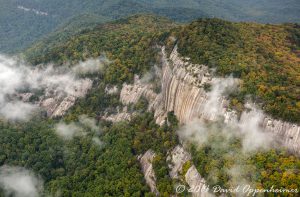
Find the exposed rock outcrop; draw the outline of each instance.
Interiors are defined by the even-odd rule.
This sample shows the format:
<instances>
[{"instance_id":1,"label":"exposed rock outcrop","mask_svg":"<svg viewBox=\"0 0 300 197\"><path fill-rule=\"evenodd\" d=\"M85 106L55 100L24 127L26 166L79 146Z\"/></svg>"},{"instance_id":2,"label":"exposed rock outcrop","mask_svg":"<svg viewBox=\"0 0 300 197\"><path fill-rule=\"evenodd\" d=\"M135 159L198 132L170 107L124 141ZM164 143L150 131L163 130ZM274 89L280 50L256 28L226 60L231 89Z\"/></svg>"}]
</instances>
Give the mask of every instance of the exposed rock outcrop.
<instances>
[{"instance_id":1,"label":"exposed rock outcrop","mask_svg":"<svg viewBox=\"0 0 300 197\"><path fill-rule=\"evenodd\" d=\"M69 108L73 106L75 103L77 98L83 98L88 92L92 87L92 80L88 79L82 79L77 81L77 83L73 84L72 85L68 91L68 92L55 89L55 87L48 87L43 90L43 94L41 95L34 95L36 94L31 92L25 93L19 93L15 95L24 102L33 102L37 105L41 107L47 112L47 116L50 117L56 117L63 116ZM31 97L35 96L35 101L31 101Z\"/></svg>"},{"instance_id":2,"label":"exposed rock outcrop","mask_svg":"<svg viewBox=\"0 0 300 197\"><path fill-rule=\"evenodd\" d=\"M284 122L279 120L275 120L271 118L267 117L265 117L262 123L262 126L266 129L264 130L269 131L275 134L284 144L287 147L293 151L299 154L300 154L300 126L296 124L292 124L287 122Z\"/></svg>"},{"instance_id":3,"label":"exposed rock outcrop","mask_svg":"<svg viewBox=\"0 0 300 197\"><path fill-rule=\"evenodd\" d=\"M124 105L133 104L137 103L139 99L143 96L153 105L158 96L152 89L152 85L151 84L143 83L142 82L139 78L140 77L136 75L134 79L134 84L124 84L120 93L120 99L121 101Z\"/></svg>"},{"instance_id":4,"label":"exposed rock outcrop","mask_svg":"<svg viewBox=\"0 0 300 197\"><path fill-rule=\"evenodd\" d=\"M129 113L127 109L127 106L123 107L122 111L117 108L117 113L113 114L104 113L106 114L100 118L103 120L114 122L118 122L127 120L131 120L131 117L134 116L134 113Z\"/></svg>"},{"instance_id":5,"label":"exposed rock outcrop","mask_svg":"<svg viewBox=\"0 0 300 197\"><path fill-rule=\"evenodd\" d=\"M193 164L188 170L185 176L186 181L190 187L191 188L193 188L192 196L197 197L206 197L215 196L207 192L208 185L207 187L206 182L201 176L198 172L195 166Z\"/></svg>"},{"instance_id":6,"label":"exposed rock outcrop","mask_svg":"<svg viewBox=\"0 0 300 197\"><path fill-rule=\"evenodd\" d=\"M112 94L117 94L119 92L119 88L118 90L117 86L111 86L113 87L106 86L105 89L105 93L107 94L114 95Z\"/></svg>"},{"instance_id":7,"label":"exposed rock outcrop","mask_svg":"<svg viewBox=\"0 0 300 197\"><path fill-rule=\"evenodd\" d=\"M183 165L187 162L191 160L191 155L183 149L183 147L179 145L177 145L170 153L168 156L167 161L171 162L170 166L169 164L170 172L170 177L174 179L175 177L177 180L178 176L178 172L179 174L182 170Z\"/></svg>"},{"instance_id":8,"label":"exposed rock outcrop","mask_svg":"<svg viewBox=\"0 0 300 197\"><path fill-rule=\"evenodd\" d=\"M185 124L197 119L201 119L213 121L221 117L223 118L225 123L237 121L237 113L233 110L228 109L229 103L224 96L220 96L213 99L215 110L212 110L210 95L204 88L205 84L212 84L223 79L214 78L210 75L208 66L203 65L191 64L180 57L177 51L177 47L175 47L168 58L167 57L164 47L162 47L162 74L159 78L161 79L161 94L155 94L151 89L151 85L147 84L143 84L136 80L134 84L130 85L125 84L122 89L120 98L123 104L136 103L142 95L149 100L149 110L154 110L155 114L154 115L158 124L162 124L164 123L167 112L173 111L181 124ZM261 127L267 132L271 132L290 149L300 154L300 126L298 125L272 119L272 118L266 116L261 119Z\"/></svg>"},{"instance_id":9,"label":"exposed rock outcrop","mask_svg":"<svg viewBox=\"0 0 300 197\"><path fill-rule=\"evenodd\" d=\"M35 94L31 93L19 93L21 94L17 94L17 98L18 97L24 102L29 102L31 97Z\"/></svg>"},{"instance_id":10,"label":"exposed rock outcrop","mask_svg":"<svg viewBox=\"0 0 300 197\"><path fill-rule=\"evenodd\" d=\"M189 188L191 188L192 195L196 197L203 197L212 196L208 191L208 187L206 184L206 182L201 176L194 165L191 165L191 166L187 171L184 176L186 182L189 186ZM179 178L178 174L183 173L183 167L186 162L191 161L191 156L187 151L186 152L182 146L178 145L171 151L167 159L171 164L170 166L169 164L170 172L170 177L174 179L178 179Z\"/></svg>"},{"instance_id":11,"label":"exposed rock outcrop","mask_svg":"<svg viewBox=\"0 0 300 197\"><path fill-rule=\"evenodd\" d=\"M152 150L148 150L146 153L138 158L141 164L143 173L147 184L150 188L151 192L155 193L158 197L159 193L156 186L156 179L154 171L152 164L152 162L155 156L155 154Z\"/></svg>"},{"instance_id":12,"label":"exposed rock outcrop","mask_svg":"<svg viewBox=\"0 0 300 197\"><path fill-rule=\"evenodd\" d=\"M63 116L69 108L73 106L74 105L77 98L81 98L85 96L91 88L92 86L92 80L88 79L83 79L78 81L78 83L74 84L73 85L72 90L69 91L69 94L61 94L61 92L54 91L51 89L46 89L44 95L40 97L39 106L43 107L47 112L47 116L52 117L56 117Z\"/></svg>"}]
</instances>

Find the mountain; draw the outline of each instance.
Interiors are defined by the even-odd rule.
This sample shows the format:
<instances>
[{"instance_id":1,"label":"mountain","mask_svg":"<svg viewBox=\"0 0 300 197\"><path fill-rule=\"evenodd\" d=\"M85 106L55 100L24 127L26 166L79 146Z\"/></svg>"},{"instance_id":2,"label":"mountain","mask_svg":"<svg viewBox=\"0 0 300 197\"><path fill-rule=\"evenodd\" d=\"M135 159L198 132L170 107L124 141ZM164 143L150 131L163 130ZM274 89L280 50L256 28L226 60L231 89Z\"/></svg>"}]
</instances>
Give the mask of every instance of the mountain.
<instances>
[{"instance_id":1,"label":"mountain","mask_svg":"<svg viewBox=\"0 0 300 197\"><path fill-rule=\"evenodd\" d=\"M261 24L249 22L231 22L219 19L199 19L187 24L176 23L166 18L147 14L139 14L113 21L98 24L95 15L85 14L78 20L71 20L66 27L62 26L55 32L37 42L22 52L23 59L0 55L0 88L0 196L157 196L222 195L222 191L214 191L216 187L227 189L241 187L263 190L269 189L272 195L277 195L276 189L288 189L291 195L297 195L300 186L299 131L299 66L300 33L298 24ZM211 187L209 194L186 189ZM86 29L76 27L83 26L81 19L91 21ZM164 6L167 1L153 1ZM184 6L184 1L179 1L178 6ZM249 190L249 195L256 195Z\"/></svg>"},{"instance_id":2,"label":"mountain","mask_svg":"<svg viewBox=\"0 0 300 197\"><path fill-rule=\"evenodd\" d=\"M179 27L170 33L178 41L179 51L182 55L190 57L192 61L210 66L217 69L216 72L221 76L232 75L243 79L244 85L241 91L236 95L232 95L236 100L236 105L243 103L246 96L251 94L255 102L262 103L264 109L275 117L294 122L299 122L299 116L300 110L298 100L299 93L297 77L299 61L299 40L300 36L299 25L295 24L279 25L265 25L253 23L238 23L228 22L216 19L204 19L190 23L192 24L181 27L175 24L169 23L171 27ZM61 60L80 60L84 59L86 54L92 54L99 55L99 51L110 51L122 62L129 58L135 59L137 55L141 57L147 56L150 50L136 52L132 50L125 40L119 40L126 31L128 35L134 29L117 31L118 24L111 23L114 26L101 25L96 28L73 37L63 43L59 43L55 46L49 45L47 41L39 42L28 49L25 53L29 61L35 64L46 62L61 62ZM127 79L132 77L132 72L141 74L143 69L150 67L146 62L142 62L136 65L143 65L142 69L130 67L125 69L129 71ZM145 18L136 16L125 20L136 22L135 20L152 21L157 25L161 26L161 22L156 22L157 20L151 17ZM117 70L111 72L116 76ZM102 40L102 36L110 39ZM115 29L111 33L109 29ZM127 65L125 61L122 65ZM75 48L76 53L72 52ZM120 51L122 45L122 52ZM123 53L127 54L125 57Z\"/></svg>"},{"instance_id":3,"label":"mountain","mask_svg":"<svg viewBox=\"0 0 300 197\"><path fill-rule=\"evenodd\" d=\"M299 21L300 6L297 0L280 1L268 0L261 1L231 0L224 1L216 0L195 0L183 1L179 0L175 1L144 1L130 0L98 1L94 0L88 1L70 1L72 0L60 1L55 0L51 1L43 0L38 1L30 0L1 0L0 17L0 52L15 52L25 48L38 39L59 28L59 26L71 22L73 17L79 17L86 14L97 17L97 23L102 23L106 21L115 19L138 13L152 13L161 15L180 22L190 21L200 17L215 17L237 21L254 21L266 23L297 22Z\"/></svg>"}]
</instances>

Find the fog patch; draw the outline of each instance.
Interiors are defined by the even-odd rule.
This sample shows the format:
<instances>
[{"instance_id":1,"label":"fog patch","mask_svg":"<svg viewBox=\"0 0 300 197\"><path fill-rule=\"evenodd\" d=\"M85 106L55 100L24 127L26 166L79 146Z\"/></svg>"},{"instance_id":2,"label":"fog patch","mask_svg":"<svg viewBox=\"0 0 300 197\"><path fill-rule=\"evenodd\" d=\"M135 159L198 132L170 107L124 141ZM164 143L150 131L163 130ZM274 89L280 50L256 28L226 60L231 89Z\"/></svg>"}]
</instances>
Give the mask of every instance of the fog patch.
<instances>
[{"instance_id":1,"label":"fog patch","mask_svg":"<svg viewBox=\"0 0 300 197\"><path fill-rule=\"evenodd\" d=\"M77 136L82 135L84 134L82 128L78 126L74 123L67 124L62 122L57 124L55 130L57 134L61 137L66 140L70 140L74 137Z\"/></svg>"},{"instance_id":2,"label":"fog patch","mask_svg":"<svg viewBox=\"0 0 300 197\"><path fill-rule=\"evenodd\" d=\"M96 120L92 118L90 118L86 115L82 115L80 116L79 117L79 123L84 126L88 128L92 131L96 133L100 133L100 128L98 125L97 127Z\"/></svg>"},{"instance_id":3,"label":"fog patch","mask_svg":"<svg viewBox=\"0 0 300 197\"><path fill-rule=\"evenodd\" d=\"M154 65L149 71L144 74L140 80L140 81L142 84L146 84L146 85L150 83L155 82L155 80L161 79L161 75L162 71L161 68L160 68L156 65Z\"/></svg>"},{"instance_id":4,"label":"fog patch","mask_svg":"<svg viewBox=\"0 0 300 197\"><path fill-rule=\"evenodd\" d=\"M255 186L250 183L245 177L246 174L254 174L252 173L256 171L255 166L251 165L240 164L236 164L227 170L227 172L230 178L229 180L229 184L234 188L239 188L237 191L236 196L241 197L245 196L245 193L241 190L246 186L251 186L254 188Z\"/></svg>"},{"instance_id":5,"label":"fog patch","mask_svg":"<svg viewBox=\"0 0 300 197\"><path fill-rule=\"evenodd\" d=\"M186 125L183 126L177 133L180 138L185 141L189 141L190 142L195 143L200 146L203 146L208 140L209 135L210 135L205 124L200 124L199 121L198 121L195 120L190 123Z\"/></svg>"},{"instance_id":6,"label":"fog patch","mask_svg":"<svg viewBox=\"0 0 300 197\"><path fill-rule=\"evenodd\" d=\"M78 121L69 123L61 122L55 125L55 131L58 136L65 140L72 140L74 137L90 135L92 136L92 141L97 145L103 147L103 142L97 137L102 134L100 127L97 123L95 119L91 118L86 115L83 115L79 116Z\"/></svg>"},{"instance_id":7,"label":"fog patch","mask_svg":"<svg viewBox=\"0 0 300 197\"><path fill-rule=\"evenodd\" d=\"M261 127L263 119L265 116L262 111L256 108L250 104L248 104L245 106L250 107L249 111L244 111L241 116L240 120L237 122L237 126L243 135L242 141L243 147L244 152L250 152L260 150L267 150L272 147L272 142L275 142L273 133L268 132L264 132L263 128Z\"/></svg>"},{"instance_id":8,"label":"fog patch","mask_svg":"<svg viewBox=\"0 0 300 197\"><path fill-rule=\"evenodd\" d=\"M247 185L252 185L247 182L247 177L250 177L255 170L255 167L246 163L244 158L250 158L254 153L265 151L275 147L275 139L272 133L264 131L262 124L265 116L264 113L253 104L249 102L245 105L246 110L242 112L240 118L233 116L235 120L228 122L225 121L224 111L228 110L222 104L222 102L230 92L236 90L239 81L230 77L225 79L214 79L211 84L211 91L207 93L207 103L205 104L204 113L210 114L215 117L217 117L210 121L205 120L205 117L202 119L195 120L181 127L177 132L183 143L196 145L198 149L204 148L209 151L213 155L226 158L235 158L229 166L224 166L227 170L231 187ZM210 169L207 179L217 183L218 181L218 173L219 169ZM237 196L243 196L243 194L237 194Z\"/></svg>"},{"instance_id":9,"label":"fog patch","mask_svg":"<svg viewBox=\"0 0 300 197\"><path fill-rule=\"evenodd\" d=\"M211 91L207 93L207 100L204 107L204 113L213 115L215 117L219 117L208 123L202 120L196 120L182 127L178 132L178 134L183 140L194 143L201 146L207 143L210 136L216 133L223 135L225 139L224 141L219 143L219 146L227 144L234 136L240 139L242 143L242 148L243 152L254 152L258 150L267 150L272 147L272 142L274 141L273 136L270 132L264 132L263 128L261 127L264 115L262 111L256 108L255 105L249 103L244 106L249 110L243 111L239 120L237 118L229 123L225 123L222 118L224 117L224 108L221 101L226 98L229 94L236 90L239 84L239 80L232 77L226 78L216 78L211 81Z\"/></svg>"},{"instance_id":10,"label":"fog patch","mask_svg":"<svg viewBox=\"0 0 300 197\"><path fill-rule=\"evenodd\" d=\"M3 166L1 167L0 168L0 186L4 191L6 196L25 197L39 197L43 191L43 181L32 173L32 172L26 169L19 167Z\"/></svg>"},{"instance_id":11,"label":"fog patch","mask_svg":"<svg viewBox=\"0 0 300 197\"><path fill-rule=\"evenodd\" d=\"M0 115L6 117L7 119L14 120L19 120L23 121L28 120L28 119L37 109L38 108L34 105L28 103L20 102L22 101L18 101L14 102L9 102L2 106L0 110Z\"/></svg>"},{"instance_id":12,"label":"fog patch","mask_svg":"<svg viewBox=\"0 0 300 197\"><path fill-rule=\"evenodd\" d=\"M92 140L94 143L95 144L101 148L104 146L104 142L103 142L97 137L93 137Z\"/></svg>"},{"instance_id":13,"label":"fog patch","mask_svg":"<svg viewBox=\"0 0 300 197\"><path fill-rule=\"evenodd\" d=\"M230 77L228 78L214 78L210 84L211 86L211 91L207 93L207 100L204 107L204 111L209 114L222 115L221 112L222 112L221 107L220 99L225 96L237 89L238 83L238 79L232 78L234 77Z\"/></svg>"},{"instance_id":14,"label":"fog patch","mask_svg":"<svg viewBox=\"0 0 300 197\"><path fill-rule=\"evenodd\" d=\"M76 65L72 67L73 72L79 74L91 74L104 71L105 65L110 64L110 62L105 55L101 55L99 58L95 59L89 59L83 62L80 62Z\"/></svg>"},{"instance_id":15,"label":"fog patch","mask_svg":"<svg viewBox=\"0 0 300 197\"><path fill-rule=\"evenodd\" d=\"M23 93L36 92L45 92L45 95L38 95L44 98L54 96L60 98L71 95L77 97L83 96L79 89L86 81L79 76L82 74L101 73L104 65L109 62L106 57L102 57L94 59L89 59L85 62L81 62L74 66L56 66L48 64L49 65L40 65L33 67L17 57L9 57L0 54L0 116L10 120L27 120L34 111L38 108L36 103L30 103L24 100L17 98L21 98Z\"/></svg>"}]
</instances>

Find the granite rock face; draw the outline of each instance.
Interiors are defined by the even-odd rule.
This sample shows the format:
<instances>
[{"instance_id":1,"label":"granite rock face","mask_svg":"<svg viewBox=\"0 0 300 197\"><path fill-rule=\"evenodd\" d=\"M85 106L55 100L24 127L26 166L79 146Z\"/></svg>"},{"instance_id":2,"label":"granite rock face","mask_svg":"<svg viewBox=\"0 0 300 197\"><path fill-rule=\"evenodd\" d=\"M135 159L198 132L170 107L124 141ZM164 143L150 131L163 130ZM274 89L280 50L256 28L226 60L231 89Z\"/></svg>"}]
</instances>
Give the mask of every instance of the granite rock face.
<instances>
[{"instance_id":1,"label":"granite rock face","mask_svg":"<svg viewBox=\"0 0 300 197\"><path fill-rule=\"evenodd\" d=\"M128 112L127 107L128 106L124 106L121 111L119 107L117 107L117 113L113 114L108 114L110 113L105 112L104 116L101 117L102 120L110 121L114 123L117 122L123 121L125 120L130 121L132 116L136 115L133 113Z\"/></svg>"},{"instance_id":2,"label":"granite rock face","mask_svg":"<svg viewBox=\"0 0 300 197\"><path fill-rule=\"evenodd\" d=\"M44 95L40 97L39 103L38 104L47 111L47 116L52 117L59 117L64 115L68 109L74 105L77 98L83 98L88 92L92 87L92 80L88 79L81 79L72 87L72 91L69 92L71 93L65 94L61 94L61 92L57 92L52 90L53 89L46 89Z\"/></svg>"},{"instance_id":3,"label":"granite rock face","mask_svg":"<svg viewBox=\"0 0 300 197\"><path fill-rule=\"evenodd\" d=\"M137 76L135 82L136 83L130 85L126 84L122 87L120 98L123 104L135 103L143 96L149 101L149 110L153 110L156 121L160 125L164 123L167 113L173 111L181 124L186 124L196 119L202 119L212 121L223 118L225 123L229 123L237 121L237 113L233 110L229 109L229 103L227 99L220 95L214 95L209 92L206 92L204 88L206 84L213 84L218 81L221 82L226 79L212 77L207 66L194 64L185 61L187 58L181 58L177 51L177 47L174 48L169 57L168 58L164 47L162 47L162 69L161 76L157 77L161 80L161 91L158 95L151 89L151 85L141 83ZM287 147L295 152L300 153L300 126L298 125L273 119L265 115L261 120L261 128L267 132L271 132ZM212 99L213 95L216 97Z\"/></svg>"},{"instance_id":4,"label":"granite rock face","mask_svg":"<svg viewBox=\"0 0 300 197\"><path fill-rule=\"evenodd\" d=\"M291 150L299 154L300 154L300 126L296 124L292 124L287 122L282 121L273 119L266 116L263 120L262 125L265 129L267 131L274 133L283 143L283 144Z\"/></svg>"},{"instance_id":5,"label":"granite rock face","mask_svg":"<svg viewBox=\"0 0 300 197\"><path fill-rule=\"evenodd\" d=\"M194 165L191 165L191 166L184 175L185 182L188 184L191 189L192 196L199 197L203 197L214 196L208 192L208 187L206 184L206 182L201 176ZM186 152L182 146L178 145L170 152L167 161L171 162L171 165L169 165L170 171L170 177L173 179L177 179L179 178L178 174L182 173L183 167L183 166L186 162L191 161L191 156L187 151Z\"/></svg>"},{"instance_id":6,"label":"granite rock face","mask_svg":"<svg viewBox=\"0 0 300 197\"><path fill-rule=\"evenodd\" d=\"M208 197L213 195L208 192L207 186L205 181L198 172L195 166L193 164L188 170L184 176L184 179L191 189L192 196L199 197ZM178 179L179 175L182 171L183 166L186 162L191 160L191 155L187 152L186 152L182 146L178 145L172 150L170 152L166 160L172 163L169 167L170 171L170 177L173 179ZM152 164L155 154L152 150L148 150L145 154L139 156L138 158L142 167L143 174L147 184L150 188L151 192L153 192L157 197L159 194L156 185L156 179L154 170Z\"/></svg>"},{"instance_id":7,"label":"granite rock face","mask_svg":"<svg viewBox=\"0 0 300 197\"><path fill-rule=\"evenodd\" d=\"M198 172L195 166L193 164L188 170L186 174L185 175L186 182L187 182L190 188L193 188L191 189L195 191L192 192L192 196L197 197L206 197L215 196L207 192L208 185L207 187L206 182L201 176Z\"/></svg>"},{"instance_id":8,"label":"granite rock face","mask_svg":"<svg viewBox=\"0 0 300 197\"><path fill-rule=\"evenodd\" d=\"M172 164L169 165L170 171L170 177L174 179L175 177L177 180L178 176L178 172L179 173L182 171L183 165L187 162L191 160L191 156L188 152L184 150L182 146L178 145L169 153L167 160L168 161Z\"/></svg>"},{"instance_id":9,"label":"granite rock face","mask_svg":"<svg viewBox=\"0 0 300 197\"><path fill-rule=\"evenodd\" d=\"M85 97L85 96L92 87L93 82L89 79L80 79L70 87L69 91L67 92L55 89L55 87L48 87L44 89L42 95L35 95L37 94L31 92L25 93L19 93L16 95L21 101L35 103L33 104L37 105L46 111L48 117L59 117L64 115L70 107L72 107L75 103L77 98L81 98ZM32 100L30 99L34 97L34 101L30 101Z\"/></svg>"},{"instance_id":10,"label":"granite rock face","mask_svg":"<svg viewBox=\"0 0 300 197\"><path fill-rule=\"evenodd\" d=\"M153 167L152 162L155 156L155 154L152 150L148 150L144 155L139 156L139 158L138 158L142 167L143 174L147 184L150 188L151 192L156 194L158 197L159 193L156 186L156 179Z\"/></svg>"}]
</instances>

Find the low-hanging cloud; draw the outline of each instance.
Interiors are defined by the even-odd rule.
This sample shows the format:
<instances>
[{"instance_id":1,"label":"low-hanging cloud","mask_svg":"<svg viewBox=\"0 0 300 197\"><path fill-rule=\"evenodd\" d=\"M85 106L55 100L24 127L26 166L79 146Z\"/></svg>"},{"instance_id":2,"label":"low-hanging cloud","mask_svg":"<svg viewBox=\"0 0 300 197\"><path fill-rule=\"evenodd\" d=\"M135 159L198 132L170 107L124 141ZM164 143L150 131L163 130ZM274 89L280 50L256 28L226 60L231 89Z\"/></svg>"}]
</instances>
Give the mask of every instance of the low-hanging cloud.
<instances>
[{"instance_id":1,"label":"low-hanging cloud","mask_svg":"<svg viewBox=\"0 0 300 197\"><path fill-rule=\"evenodd\" d=\"M19 167L6 166L2 166L1 168L0 166L0 186L4 191L6 196L25 197L39 197L43 191L43 181L33 173L30 171L26 169Z\"/></svg>"},{"instance_id":2,"label":"low-hanging cloud","mask_svg":"<svg viewBox=\"0 0 300 197\"><path fill-rule=\"evenodd\" d=\"M214 78L211 83L211 92L210 90L207 94L207 101L204 107L204 111L209 114L222 115L220 114L222 110L219 109L223 106L221 106L220 100L222 97L227 95L236 89L238 85L238 80L232 77L227 77L229 78Z\"/></svg>"},{"instance_id":3,"label":"low-hanging cloud","mask_svg":"<svg viewBox=\"0 0 300 197\"><path fill-rule=\"evenodd\" d=\"M94 73L101 72L104 70L105 66L106 65L110 63L110 62L105 55L101 55L99 58L95 59L89 59L83 62L80 62L76 65L72 67L73 72L79 74L90 74Z\"/></svg>"},{"instance_id":4,"label":"low-hanging cloud","mask_svg":"<svg viewBox=\"0 0 300 197\"><path fill-rule=\"evenodd\" d=\"M84 136L90 133L93 135L92 140L96 145L101 146L104 144L97 136L101 134L101 131L99 125L97 125L96 120L85 115L80 115L77 122L73 122L69 123L62 122L58 123L55 127L55 131L57 135L61 137L65 140L72 140L74 137L79 136Z\"/></svg>"},{"instance_id":5,"label":"low-hanging cloud","mask_svg":"<svg viewBox=\"0 0 300 197\"><path fill-rule=\"evenodd\" d=\"M262 111L249 104L245 106L249 107L249 111L244 111L241 116L239 121L236 122L238 129L241 133L243 135L242 140L243 148L244 152L250 152L260 150L267 150L272 147L272 143L275 141L274 138L273 133L267 132L265 132L261 126L262 125L262 121L265 116Z\"/></svg>"},{"instance_id":6,"label":"low-hanging cloud","mask_svg":"<svg viewBox=\"0 0 300 197\"><path fill-rule=\"evenodd\" d=\"M248 103L244 105L247 110L243 111L239 119L235 114L234 116L234 120L229 121L225 121L224 115L227 114L224 107L221 102L229 92L236 88L238 83L235 79L232 78L220 79L213 81L211 91L207 93L207 102L204 108L204 114L211 114L211 117L218 117L208 122L204 119L195 120L181 127L177 132L181 140L185 143L192 143L200 147L209 146L214 153L220 153L227 154L223 157L234 157L235 159L232 166L228 166L227 173L229 177L229 184L233 187L240 185L251 185L247 178L251 172L255 171L255 167L245 162L245 160L238 158L246 158L259 151L266 151L274 147L275 143L274 137L272 133L264 131L262 127L262 122L265 116L263 112L257 108L254 104ZM218 169L211 169L207 178L216 183L218 178ZM240 139L241 146L238 143L234 149L232 145L236 142L236 139ZM243 196L243 194L236 193L237 196Z\"/></svg>"},{"instance_id":7,"label":"low-hanging cloud","mask_svg":"<svg viewBox=\"0 0 300 197\"><path fill-rule=\"evenodd\" d=\"M16 119L21 120L27 120L33 112L34 113L37 109L38 108L34 105L27 103L25 103L20 101L16 101L14 102L9 102L4 105L3 106L0 111L0 116L3 116L7 118L8 119L12 120Z\"/></svg>"},{"instance_id":8,"label":"low-hanging cloud","mask_svg":"<svg viewBox=\"0 0 300 197\"><path fill-rule=\"evenodd\" d=\"M64 66L56 67L53 65L41 65L34 67L27 64L24 61L17 58L0 55L0 116L12 120L26 120L37 108L37 106L17 99L19 93L41 90L45 90L46 94L55 94L57 97L78 94L78 88L84 81L78 76L81 74L93 73L102 71L104 66L109 61L104 57L94 59L90 59L84 62L81 62L71 68Z\"/></svg>"},{"instance_id":9,"label":"low-hanging cloud","mask_svg":"<svg viewBox=\"0 0 300 197\"><path fill-rule=\"evenodd\" d=\"M82 128L74 123L67 124L65 123L58 123L56 126L55 130L58 135L64 139L69 140L76 136L82 135L84 134Z\"/></svg>"},{"instance_id":10,"label":"low-hanging cloud","mask_svg":"<svg viewBox=\"0 0 300 197\"><path fill-rule=\"evenodd\" d=\"M273 135L270 133L264 132L261 126L263 119L264 115L262 111L254 107L254 105L249 104L245 106L249 110L242 112L240 119L236 116L234 120L233 120L228 123L222 122L222 117L220 121L220 119L216 119L213 121L217 121L217 124L208 124L204 121L200 120L196 120L184 126L178 131L178 135L183 139L188 141L193 142L201 146L206 143L210 135L217 131L226 137L227 140L233 137L237 137L241 139L242 143L242 147L244 152L250 152L258 150L266 150L271 147L273 141ZM208 114L212 117L219 117L224 115L224 107L221 102L228 94L237 89L239 83L238 79L235 79L231 77L226 78L218 78L214 79L211 83L211 91L207 93L207 100L204 106L204 113ZM229 141L224 141L224 143L229 143Z\"/></svg>"}]
</instances>

